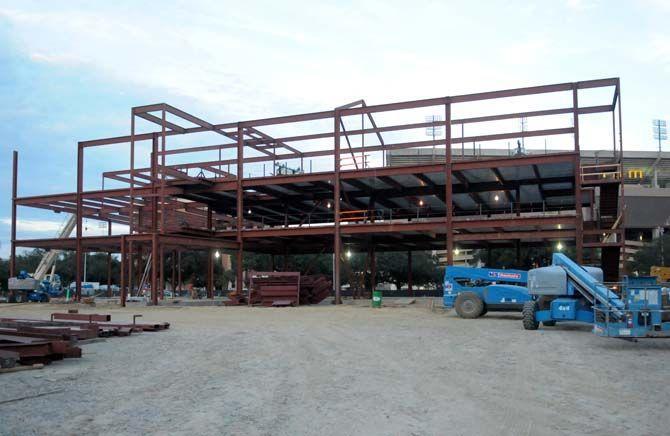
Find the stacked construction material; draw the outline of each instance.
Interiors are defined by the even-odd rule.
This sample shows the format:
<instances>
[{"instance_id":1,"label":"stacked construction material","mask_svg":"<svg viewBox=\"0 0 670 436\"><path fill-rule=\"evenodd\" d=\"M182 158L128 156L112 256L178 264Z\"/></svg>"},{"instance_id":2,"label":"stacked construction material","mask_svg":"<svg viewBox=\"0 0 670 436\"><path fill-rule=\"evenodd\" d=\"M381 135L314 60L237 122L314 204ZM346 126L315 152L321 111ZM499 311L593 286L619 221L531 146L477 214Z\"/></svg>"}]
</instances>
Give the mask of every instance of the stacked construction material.
<instances>
[{"instance_id":1,"label":"stacked construction material","mask_svg":"<svg viewBox=\"0 0 670 436\"><path fill-rule=\"evenodd\" d=\"M48 364L56 360L81 357L81 348L77 346L79 342L101 337L118 336L128 336L134 332L163 330L169 328L169 323L144 323L140 324L135 322L131 324L111 323L111 315L89 314L81 314L76 313L53 313L50 320L11 318L0 318L0 365L3 369L12 368L16 365Z\"/></svg>"},{"instance_id":2,"label":"stacked construction material","mask_svg":"<svg viewBox=\"0 0 670 436\"><path fill-rule=\"evenodd\" d=\"M314 275L302 275L298 272L264 272L250 271L248 275L248 289L250 289L250 297L248 292L242 293L233 292L228 295L229 300L224 303L228 306L249 305L278 306L290 306L318 304L330 295L332 291L332 282L329 276L320 274Z\"/></svg>"},{"instance_id":3,"label":"stacked construction material","mask_svg":"<svg viewBox=\"0 0 670 436\"><path fill-rule=\"evenodd\" d=\"M36 336L31 336L8 334L0 334L0 356L1 360L0 365L3 368L12 368L18 363L25 365L31 365L35 363L47 364L57 360L61 360L65 358L77 358L81 357L81 348L73 345L70 341L53 339Z\"/></svg>"},{"instance_id":4,"label":"stacked construction material","mask_svg":"<svg viewBox=\"0 0 670 436\"><path fill-rule=\"evenodd\" d=\"M224 303L226 306L230 306L249 305L249 298L247 293L239 293L236 291L229 293L228 296L229 300ZM251 305L256 305L261 303L260 294L256 291L252 289L251 298Z\"/></svg>"},{"instance_id":5,"label":"stacked construction material","mask_svg":"<svg viewBox=\"0 0 670 436\"><path fill-rule=\"evenodd\" d=\"M332 291L332 280L326 275L319 274L315 275L302 275L300 278L300 305L311 304L318 304L330 295Z\"/></svg>"},{"instance_id":6,"label":"stacked construction material","mask_svg":"<svg viewBox=\"0 0 670 436\"><path fill-rule=\"evenodd\" d=\"M254 293L257 293L260 299L260 304L264 306L297 306L300 302L300 272L261 272L251 271L249 275L250 279L250 288L253 302Z\"/></svg>"}]
</instances>

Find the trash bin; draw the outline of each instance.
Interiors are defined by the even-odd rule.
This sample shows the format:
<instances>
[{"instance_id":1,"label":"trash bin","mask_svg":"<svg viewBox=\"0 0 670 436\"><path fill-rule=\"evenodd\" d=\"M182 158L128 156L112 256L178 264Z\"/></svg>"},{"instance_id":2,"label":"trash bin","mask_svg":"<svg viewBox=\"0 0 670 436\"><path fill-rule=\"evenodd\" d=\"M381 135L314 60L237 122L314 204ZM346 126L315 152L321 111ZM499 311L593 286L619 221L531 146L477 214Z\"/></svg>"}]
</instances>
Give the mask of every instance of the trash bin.
<instances>
[{"instance_id":1,"label":"trash bin","mask_svg":"<svg viewBox=\"0 0 670 436\"><path fill-rule=\"evenodd\" d=\"M378 291L376 290L372 292L372 302L371 304L373 308L381 308L382 306L382 291Z\"/></svg>"}]
</instances>

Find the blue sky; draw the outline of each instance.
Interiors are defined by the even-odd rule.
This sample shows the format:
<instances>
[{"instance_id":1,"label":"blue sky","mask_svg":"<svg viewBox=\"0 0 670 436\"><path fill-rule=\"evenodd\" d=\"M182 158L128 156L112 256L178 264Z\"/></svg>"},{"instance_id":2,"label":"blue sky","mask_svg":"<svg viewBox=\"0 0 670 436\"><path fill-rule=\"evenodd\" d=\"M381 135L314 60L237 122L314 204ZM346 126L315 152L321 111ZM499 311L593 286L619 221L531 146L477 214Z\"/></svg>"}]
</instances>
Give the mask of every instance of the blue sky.
<instances>
[{"instance_id":1,"label":"blue sky","mask_svg":"<svg viewBox=\"0 0 670 436\"><path fill-rule=\"evenodd\" d=\"M625 149L653 149L651 118L669 118L670 38L670 1L547 1L465 2L461 1L279 2L174 1L146 2L37 1L0 1L0 155L0 257L8 254L11 172L11 150L19 149L21 173L18 194L22 196L75 190L76 141L129 133L130 107L165 101L216 123L326 109L363 97L370 104L522 86L620 76L622 81ZM50 237L64 217L20 208L20 237ZM88 175L103 167L123 168L127 161L113 151L93 159L86 169ZM588 148L600 148L599 138L586 136Z\"/></svg>"}]
</instances>

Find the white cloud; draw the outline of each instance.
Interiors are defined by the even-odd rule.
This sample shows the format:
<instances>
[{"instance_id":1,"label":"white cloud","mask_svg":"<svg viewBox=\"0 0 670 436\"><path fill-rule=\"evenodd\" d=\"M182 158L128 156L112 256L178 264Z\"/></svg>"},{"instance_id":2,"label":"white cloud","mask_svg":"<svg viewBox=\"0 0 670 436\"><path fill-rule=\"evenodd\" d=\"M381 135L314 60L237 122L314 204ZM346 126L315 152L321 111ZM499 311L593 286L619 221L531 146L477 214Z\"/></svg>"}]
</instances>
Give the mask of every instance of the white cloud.
<instances>
[{"instance_id":1,"label":"white cloud","mask_svg":"<svg viewBox=\"0 0 670 436\"><path fill-rule=\"evenodd\" d=\"M615 18L605 13L583 18L593 21L574 32L561 16L568 15L579 22L579 11L607 8L608 3L595 0L567 0L536 7L527 2L517 2L515 11L510 5L467 5L462 2L417 2L410 7L401 2L372 1L354 5L314 2L265 3L191 0L187 2L164 1L159 9L136 2L124 7L114 2L13 2L12 6L0 7L0 20L10 24L12 43L33 62L79 69L132 94L139 88L150 88L165 101L216 123L327 109L362 97L370 104L611 76L623 76L637 66L620 53L645 33L620 27L618 20L636 16L636 6L620 4ZM667 60L667 37L660 35L644 47L651 53L662 53ZM660 71L670 67L662 58L643 60L634 56L633 60ZM634 102L624 105L624 119L629 126L638 112ZM649 0L649 17L655 16L667 1ZM665 97L655 94L639 96L639 101ZM645 81L628 75L623 83L639 82ZM630 128L625 133L628 138L638 135ZM48 125L55 131L62 126ZM136 101L143 105L154 101Z\"/></svg>"},{"instance_id":2,"label":"white cloud","mask_svg":"<svg viewBox=\"0 0 670 436\"><path fill-rule=\"evenodd\" d=\"M60 229L62 224L60 222L45 220L25 220L17 220L16 226L17 232L22 231L34 233L56 233ZM2 218L0 222L8 226L11 226L11 218Z\"/></svg>"},{"instance_id":3,"label":"white cloud","mask_svg":"<svg viewBox=\"0 0 670 436\"><path fill-rule=\"evenodd\" d=\"M13 24L15 39L35 62L85 67L125 84L162 89L167 96L174 95L194 100L216 116L233 114L237 120L328 108L363 97L371 103L453 94L467 90L480 90L482 80L501 76L501 71L486 68L487 60L465 50L458 57L459 68L453 68L453 53L446 54L441 42L454 31L432 31L430 37L417 36L413 41L389 29L408 27L406 9L397 5L373 4L356 9L330 5L286 8L248 5L222 10L217 3L200 3L196 13L178 21L137 10L120 13L104 6L93 12L84 8L73 10L43 7L23 10L0 9L0 15ZM415 9L416 19L428 28L442 26L438 17L451 9L431 2ZM181 10L179 6L165 4L166 14L178 16ZM411 59L399 57L397 53L412 53ZM290 14L278 22L275 13ZM304 23L298 27L286 25L293 21Z\"/></svg>"},{"instance_id":4,"label":"white cloud","mask_svg":"<svg viewBox=\"0 0 670 436\"><path fill-rule=\"evenodd\" d=\"M580 11L591 9L597 7L599 2L596 0L566 0L567 7L573 10Z\"/></svg>"},{"instance_id":5,"label":"white cloud","mask_svg":"<svg viewBox=\"0 0 670 436\"><path fill-rule=\"evenodd\" d=\"M39 62L51 64L72 64L74 65L83 63L83 60L75 56L69 55L59 55L47 54L39 52L34 52L29 55L30 59L36 62Z\"/></svg>"},{"instance_id":6,"label":"white cloud","mask_svg":"<svg viewBox=\"0 0 670 436\"><path fill-rule=\"evenodd\" d=\"M63 227L65 221L58 221L38 219L18 219L16 224L17 226L17 232L36 233L44 233L49 235L44 235L45 238L53 237L57 237L58 233ZM107 235L107 228L105 222L85 219L84 226L83 236L96 236ZM128 227L122 224L112 223L112 234L128 234ZM11 218L1 218L0 223L11 227ZM74 229L72 235L76 235ZM104 224L104 226L98 224L100 223Z\"/></svg>"}]
</instances>

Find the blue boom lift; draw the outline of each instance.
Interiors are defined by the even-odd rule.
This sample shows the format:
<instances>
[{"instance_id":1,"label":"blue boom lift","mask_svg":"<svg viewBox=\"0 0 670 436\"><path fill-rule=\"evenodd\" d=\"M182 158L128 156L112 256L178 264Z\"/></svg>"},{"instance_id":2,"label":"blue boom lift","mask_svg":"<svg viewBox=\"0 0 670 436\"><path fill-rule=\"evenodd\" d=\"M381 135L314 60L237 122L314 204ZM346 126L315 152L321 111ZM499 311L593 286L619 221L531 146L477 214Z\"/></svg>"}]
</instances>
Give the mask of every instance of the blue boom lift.
<instances>
[{"instance_id":1,"label":"blue boom lift","mask_svg":"<svg viewBox=\"0 0 670 436\"><path fill-rule=\"evenodd\" d=\"M457 314L463 318L476 318L485 314L489 311L521 311L525 302L529 301L531 298L526 287L527 279L527 271L517 270L463 267L449 266L445 269L443 303L446 308L454 308Z\"/></svg>"},{"instance_id":2,"label":"blue boom lift","mask_svg":"<svg viewBox=\"0 0 670 436\"><path fill-rule=\"evenodd\" d=\"M578 321L592 324L594 333L601 336L625 338L670 337L670 304L667 291L650 279L642 278L627 278L621 290L621 295L617 295L602 283L602 271L597 268L582 267L561 253L554 253L551 266L530 270L528 274L528 290L533 299L525 303L523 309L523 327L528 330L536 330L540 324L551 325L563 321Z\"/></svg>"}]
</instances>

